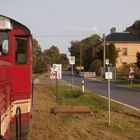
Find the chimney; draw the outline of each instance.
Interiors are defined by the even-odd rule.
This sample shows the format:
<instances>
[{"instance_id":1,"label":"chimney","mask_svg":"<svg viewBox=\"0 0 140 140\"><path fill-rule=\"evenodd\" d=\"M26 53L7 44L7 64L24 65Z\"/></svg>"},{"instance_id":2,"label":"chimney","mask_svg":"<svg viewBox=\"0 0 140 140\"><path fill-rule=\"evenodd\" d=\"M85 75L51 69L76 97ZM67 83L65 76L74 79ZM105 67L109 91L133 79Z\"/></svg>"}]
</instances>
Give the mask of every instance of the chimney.
<instances>
[{"instance_id":1,"label":"chimney","mask_svg":"<svg viewBox=\"0 0 140 140\"><path fill-rule=\"evenodd\" d=\"M110 30L110 33L115 33L116 31L116 27L112 27Z\"/></svg>"}]
</instances>

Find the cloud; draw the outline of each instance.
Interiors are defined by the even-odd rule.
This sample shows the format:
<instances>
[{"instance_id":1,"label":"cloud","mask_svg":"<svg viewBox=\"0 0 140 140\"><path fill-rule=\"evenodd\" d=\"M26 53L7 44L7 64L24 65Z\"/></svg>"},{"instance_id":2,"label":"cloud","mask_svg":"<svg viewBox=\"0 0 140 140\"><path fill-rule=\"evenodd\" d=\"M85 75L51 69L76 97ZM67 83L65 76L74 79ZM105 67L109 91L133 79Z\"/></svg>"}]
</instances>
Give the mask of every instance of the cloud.
<instances>
[{"instance_id":1,"label":"cloud","mask_svg":"<svg viewBox=\"0 0 140 140\"><path fill-rule=\"evenodd\" d=\"M77 32L88 33L91 32L89 33L93 32L91 33L97 33L98 32L98 28L96 27L78 27L70 26L66 26L65 29L70 31Z\"/></svg>"}]
</instances>

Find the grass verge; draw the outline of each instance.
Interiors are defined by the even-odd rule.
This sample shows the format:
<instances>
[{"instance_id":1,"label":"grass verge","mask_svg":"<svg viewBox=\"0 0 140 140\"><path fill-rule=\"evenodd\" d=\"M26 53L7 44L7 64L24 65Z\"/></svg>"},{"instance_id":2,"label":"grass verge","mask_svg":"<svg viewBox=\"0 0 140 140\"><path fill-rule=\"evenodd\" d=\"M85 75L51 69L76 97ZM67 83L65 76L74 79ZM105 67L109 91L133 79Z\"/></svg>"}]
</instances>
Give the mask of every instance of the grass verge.
<instances>
[{"instance_id":1,"label":"grass verge","mask_svg":"<svg viewBox=\"0 0 140 140\"><path fill-rule=\"evenodd\" d=\"M87 91L83 94L80 88L75 88L71 89L71 86L59 84L58 89L58 98L57 103L55 98L56 94L56 90L54 85L46 83L48 84L39 84L35 86L36 91L34 101L35 99L33 113L33 117L31 121L30 134L30 140L47 140L45 139L54 140L110 140L140 140L140 112L138 112L118 104L111 101L111 124L112 125L108 126L108 107L107 100L100 97L91 92ZM86 105L91 107L93 114L69 114L65 115L65 114L58 115L50 114L50 108L59 105Z\"/></svg>"},{"instance_id":2,"label":"grass verge","mask_svg":"<svg viewBox=\"0 0 140 140\"><path fill-rule=\"evenodd\" d=\"M117 81L112 81L115 83L125 87L132 88L140 88L140 83L135 81L136 80L132 80L132 82L131 84L131 80L115 80Z\"/></svg>"}]
</instances>

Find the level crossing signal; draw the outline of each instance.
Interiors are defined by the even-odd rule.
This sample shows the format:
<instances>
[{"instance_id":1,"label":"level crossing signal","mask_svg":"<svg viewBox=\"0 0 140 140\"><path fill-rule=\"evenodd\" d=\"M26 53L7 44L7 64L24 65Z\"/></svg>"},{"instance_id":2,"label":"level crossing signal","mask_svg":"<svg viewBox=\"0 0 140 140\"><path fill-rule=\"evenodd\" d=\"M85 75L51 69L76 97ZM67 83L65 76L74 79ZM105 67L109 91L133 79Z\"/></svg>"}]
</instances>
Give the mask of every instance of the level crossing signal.
<instances>
[{"instance_id":1,"label":"level crossing signal","mask_svg":"<svg viewBox=\"0 0 140 140\"><path fill-rule=\"evenodd\" d=\"M134 66L132 65L130 65L129 70L129 78L132 79L134 78L135 74L134 70Z\"/></svg>"}]
</instances>

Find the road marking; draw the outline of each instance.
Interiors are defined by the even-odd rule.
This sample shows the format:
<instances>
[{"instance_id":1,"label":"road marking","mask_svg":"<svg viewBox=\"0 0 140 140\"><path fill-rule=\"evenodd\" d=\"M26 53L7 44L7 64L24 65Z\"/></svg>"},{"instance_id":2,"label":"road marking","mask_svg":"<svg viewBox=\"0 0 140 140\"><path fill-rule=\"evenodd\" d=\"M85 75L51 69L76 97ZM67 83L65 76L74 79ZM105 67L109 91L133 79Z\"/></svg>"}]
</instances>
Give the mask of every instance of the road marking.
<instances>
[{"instance_id":1,"label":"road marking","mask_svg":"<svg viewBox=\"0 0 140 140\"><path fill-rule=\"evenodd\" d=\"M121 102L113 99L110 100L112 101L125 106L133 109L140 112L140 109L127 104ZM98 93L94 93L97 95L103 98L107 99L109 98L102 95L99 95ZM63 80L60 81L63 82L69 85L72 85L68 82ZM73 85L76 87L81 88L80 86ZM92 91L91 90L91 92L92 92Z\"/></svg>"},{"instance_id":2,"label":"road marking","mask_svg":"<svg viewBox=\"0 0 140 140\"><path fill-rule=\"evenodd\" d=\"M110 100L112 101L125 106L131 108L135 110L140 111L140 109L137 108L127 104L121 102L113 99ZM107 99L109 98L101 95L95 94L103 98Z\"/></svg>"}]
</instances>

